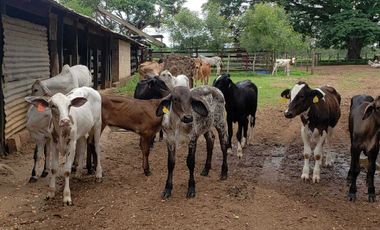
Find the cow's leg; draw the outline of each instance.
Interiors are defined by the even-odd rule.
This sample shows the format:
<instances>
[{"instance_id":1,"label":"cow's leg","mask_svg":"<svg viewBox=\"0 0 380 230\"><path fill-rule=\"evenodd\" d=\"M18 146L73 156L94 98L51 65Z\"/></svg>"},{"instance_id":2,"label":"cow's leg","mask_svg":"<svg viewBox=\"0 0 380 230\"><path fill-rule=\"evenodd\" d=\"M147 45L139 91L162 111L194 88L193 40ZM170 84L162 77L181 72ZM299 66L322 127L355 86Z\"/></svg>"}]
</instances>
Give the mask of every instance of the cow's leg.
<instances>
[{"instance_id":1,"label":"cow's leg","mask_svg":"<svg viewBox=\"0 0 380 230\"><path fill-rule=\"evenodd\" d=\"M379 148L380 147L376 146L368 153L368 162L369 160L367 175L368 196L368 201L371 202L375 202L376 195L375 194L374 180L374 176L376 169L376 161L379 150Z\"/></svg>"},{"instance_id":2,"label":"cow's leg","mask_svg":"<svg viewBox=\"0 0 380 230\"><path fill-rule=\"evenodd\" d=\"M333 166L334 162L334 155L331 150L331 143L334 130L333 128L329 127L328 126L328 130L326 140L327 149L326 152L326 156L325 165L330 167Z\"/></svg>"},{"instance_id":3,"label":"cow's leg","mask_svg":"<svg viewBox=\"0 0 380 230\"><path fill-rule=\"evenodd\" d=\"M242 133L243 125L243 121L239 120L238 123L238 130L236 135L237 137L238 142L237 153L238 158L241 158L243 156L242 149L241 140L242 142Z\"/></svg>"},{"instance_id":4,"label":"cow's leg","mask_svg":"<svg viewBox=\"0 0 380 230\"><path fill-rule=\"evenodd\" d=\"M63 201L64 205L72 205L71 193L69 184L72 167L73 164L75 159L76 151L76 140L70 140L68 144L66 156L66 161L64 166L64 170L65 184L63 192Z\"/></svg>"},{"instance_id":5,"label":"cow's leg","mask_svg":"<svg viewBox=\"0 0 380 230\"><path fill-rule=\"evenodd\" d=\"M301 129L301 134L302 140L304 144L304 149L303 153L304 157L304 164L301 177L302 180L308 180L309 178L309 159L311 155L310 137L309 136L307 132L308 127L302 126Z\"/></svg>"},{"instance_id":6,"label":"cow's leg","mask_svg":"<svg viewBox=\"0 0 380 230\"><path fill-rule=\"evenodd\" d=\"M100 146L101 128L101 121L100 124L96 124L94 130L94 141L96 156L96 180L99 182L103 181L102 180L103 172L101 164L101 153Z\"/></svg>"},{"instance_id":7,"label":"cow's leg","mask_svg":"<svg viewBox=\"0 0 380 230\"><path fill-rule=\"evenodd\" d=\"M349 189L349 193L348 196L350 201L355 201L356 199L356 195L357 189L356 184L357 176L359 175L360 171L360 161L359 163L360 157L360 153L361 153L360 149L359 149L351 144L351 163L349 171L349 175L351 175L351 181L350 179L351 185Z\"/></svg>"},{"instance_id":8,"label":"cow's leg","mask_svg":"<svg viewBox=\"0 0 380 230\"><path fill-rule=\"evenodd\" d=\"M50 170L50 157L51 147L50 140L51 142L50 138L47 138L46 141L44 149L45 161L44 167L43 171L41 175L41 178L43 178L47 176Z\"/></svg>"},{"instance_id":9,"label":"cow's leg","mask_svg":"<svg viewBox=\"0 0 380 230\"><path fill-rule=\"evenodd\" d=\"M188 190L186 198L191 198L195 197L195 181L194 177L195 159L195 155L197 142L197 138L192 138L190 141L189 146L187 160L187 166L189 170Z\"/></svg>"},{"instance_id":10,"label":"cow's leg","mask_svg":"<svg viewBox=\"0 0 380 230\"><path fill-rule=\"evenodd\" d=\"M162 141L163 139L163 133L162 128L159 132L159 141Z\"/></svg>"},{"instance_id":11,"label":"cow's leg","mask_svg":"<svg viewBox=\"0 0 380 230\"><path fill-rule=\"evenodd\" d=\"M203 176L207 176L211 167L211 163L212 159L213 149L215 137L211 130L204 134L205 140L206 138L207 153L207 157L204 168L203 169L201 175Z\"/></svg>"},{"instance_id":12,"label":"cow's leg","mask_svg":"<svg viewBox=\"0 0 380 230\"><path fill-rule=\"evenodd\" d=\"M82 176L83 168L83 158L85 154L87 147L87 141L85 137L82 137L78 139L76 147L76 157L78 160L77 165L77 169L75 172L75 176L79 178Z\"/></svg>"},{"instance_id":13,"label":"cow's leg","mask_svg":"<svg viewBox=\"0 0 380 230\"><path fill-rule=\"evenodd\" d=\"M272 71L272 74L273 76L276 70L276 66L275 64Z\"/></svg>"},{"instance_id":14,"label":"cow's leg","mask_svg":"<svg viewBox=\"0 0 380 230\"><path fill-rule=\"evenodd\" d=\"M88 172L86 172L90 175L94 173L94 170L93 163L96 162L94 157L96 154L93 137L94 136L90 137L89 137L87 141L87 150L86 167Z\"/></svg>"},{"instance_id":15,"label":"cow's leg","mask_svg":"<svg viewBox=\"0 0 380 230\"><path fill-rule=\"evenodd\" d=\"M248 129L248 118L246 117L243 121L243 134L241 144L242 148L245 148L247 143L247 141L248 135L247 137Z\"/></svg>"},{"instance_id":16,"label":"cow's leg","mask_svg":"<svg viewBox=\"0 0 380 230\"><path fill-rule=\"evenodd\" d=\"M151 174L149 164L150 145L150 144L153 139L152 137L142 137L140 138L141 144L141 149L143 156L143 160L142 165L144 172L145 176L150 176Z\"/></svg>"},{"instance_id":17,"label":"cow's leg","mask_svg":"<svg viewBox=\"0 0 380 230\"><path fill-rule=\"evenodd\" d=\"M228 134L227 147L227 152L228 154L232 154L232 141L233 131L232 120L227 117Z\"/></svg>"},{"instance_id":18,"label":"cow's leg","mask_svg":"<svg viewBox=\"0 0 380 230\"><path fill-rule=\"evenodd\" d=\"M315 147L314 152L315 163L313 173L313 183L319 183L320 179L320 168L322 164L323 148L323 143L324 143L327 136L326 130L325 132L324 130L322 134L319 138L318 142Z\"/></svg>"},{"instance_id":19,"label":"cow's leg","mask_svg":"<svg viewBox=\"0 0 380 230\"><path fill-rule=\"evenodd\" d=\"M216 65L217 69L217 76L221 75L220 74L221 68L220 64L218 64Z\"/></svg>"},{"instance_id":20,"label":"cow's leg","mask_svg":"<svg viewBox=\"0 0 380 230\"><path fill-rule=\"evenodd\" d=\"M166 183L165 188L161 196L164 199L170 198L173 187L172 181L173 177L173 172L175 165L175 150L176 152L175 144L173 143L167 143L168 157L167 165L168 173L167 179Z\"/></svg>"},{"instance_id":21,"label":"cow's leg","mask_svg":"<svg viewBox=\"0 0 380 230\"><path fill-rule=\"evenodd\" d=\"M52 198L55 196L56 188L56 176L58 172L59 163L59 159L58 142L51 141L51 154L52 158L51 167L51 176L49 186L49 191L47 197L47 199Z\"/></svg>"},{"instance_id":22,"label":"cow's leg","mask_svg":"<svg viewBox=\"0 0 380 230\"><path fill-rule=\"evenodd\" d=\"M38 178L36 175L36 169L37 161L38 157L37 159L38 146L36 144L34 151L33 160L34 158L34 164L32 170L32 174L29 180L29 183L33 183L37 182Z\"/></svg>"},{"instance_id":23,"label":"cow's leg","mask_svg":"<svg viewBox=\"0 0 380 230\"><path fill-rule=\"evenodd\" d=\"M225 124L223 120L222 122L221 122L214 127L217 129L217 130L219 138L221 149L223 156L223 161L221 170L221 174L220 179L222 180L226 180L227 178L228 172L227 155L227 146L226 141Z\"/></svg>"},{"instance_id":24,"label":"cow's leg","mask_svg":"<svg viewBox=\"0 0 380 230\"><path fill-rule=\"evenodd\" d=\"M287 76L289 76L290 72L290 67L288 63L286 67L285 66Z\"/></svg>"}]
</instances>

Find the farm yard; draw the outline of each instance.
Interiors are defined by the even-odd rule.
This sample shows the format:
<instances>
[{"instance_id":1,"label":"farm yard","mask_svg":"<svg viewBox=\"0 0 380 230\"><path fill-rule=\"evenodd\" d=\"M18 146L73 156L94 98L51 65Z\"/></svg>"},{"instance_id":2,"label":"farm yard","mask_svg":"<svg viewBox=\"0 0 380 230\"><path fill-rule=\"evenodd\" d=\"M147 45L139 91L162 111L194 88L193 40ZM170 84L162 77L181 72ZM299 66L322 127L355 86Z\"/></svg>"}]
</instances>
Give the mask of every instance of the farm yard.
<instances>
[{"instance_id":1,"label":"farm yard","mask_svg":"<svg viewBox=\"0 0 380 230\"><path fill-rule=\"evenodd\" d=\"M68 207L62 206L62 195L63 176L58 181L58 194L54 199L44 200L49 187L46 179L41 179L35 184L28 184L32 163L33 143L29 140L19 152L1 160L13 169L15 174L5 170L0 175L0 229L85 229L90 227L96 229L293 229L379 229L380 202L368 203L366 191L365 174L363 169L358 179L358 198L356 202L348 202L346 180L350 159L350 145L348 127L348 116L350 99L353 95L365 93L371 95L377 95L380 82L380 70L359 65L325 66L316 67L314 76L309 75L301 69L295 70L296 76L280 76L258 75L252 76L248 73L230 73L233 80L251 79L259 88L259 104L254 132L254 144L244 149L242 159L236 158L236 139L234 138L233 155L228 158L229 170L228 180L219 181L221 158L219 142L215 142L214 155L210 175L206 177L199 176L206 154L206 145L203 138L199 139L196 160L195 178L197 194L194 199L186 199L188 172L185 157L188 149L184 147L177 151L177 162L174 171L174 185L172 197L163 201L160 196L165 184L167 169L167 154L165 142L156 142L151 152L150 160L152 175L146 178L141 167L142 156L139 147L139 136L133 133L107 128L101 137L102 164L104 172L103 183L96 183L93 175L72 179L71 188L74 206ZM335 87L342 96L341 110L342 114L335 133L332 148L337 157L333 167L321 169L321 183L304 182L300 179L303 162L303 146L300 134L300 119L285 119L283 113L286 108L286 103L281 101L280 94L283 89L291 87L299 80L307 81L312 87L328 84ZM375 179L375 187L380 188L380 181L376 172ZM128 88L115 90L115 93L129 91Z\"/></svg>"}]
</instances>

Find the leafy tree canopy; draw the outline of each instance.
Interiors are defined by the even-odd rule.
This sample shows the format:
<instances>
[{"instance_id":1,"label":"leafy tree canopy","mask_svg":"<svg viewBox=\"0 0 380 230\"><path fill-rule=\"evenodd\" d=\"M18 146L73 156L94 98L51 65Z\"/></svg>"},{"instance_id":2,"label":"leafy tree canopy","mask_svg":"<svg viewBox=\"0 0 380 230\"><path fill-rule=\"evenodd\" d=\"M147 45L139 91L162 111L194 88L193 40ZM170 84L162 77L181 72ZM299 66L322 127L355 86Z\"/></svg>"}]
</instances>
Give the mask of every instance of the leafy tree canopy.
<instances>
[{"instance_id":1,"label":"leafy tree canopy","mask_svg":"<svg viewBox=\"0 0 380 230\"><path fill-rule=\"evenodd\" d=\"M314 37L319 40L319 45L326 48L332 47L337 48L348 48L347 59L359 59L362 47L373 42L380 39L380 29L379 25L380 17L380 4L378 0L291 0L278 0L279 3L284 6L287 11L291 14L291 18L294 25L295 30Z\"/></svg>"},{"instance_id":2,"label":"leafy tree canopy","mask_svg":"<svg viewBox=\"0 0 380 230\"><path fill-rule=\"evenodd\" d=\"M276 5L260 3L255 5L254 8L248 10L243 17L243 30L240 38L241 46L251 52L262 51L286 51L302 47L304 44L301 39L301 35L293 30L287 15L284 10L284 9Z\"/></svg>"}]
</instances>

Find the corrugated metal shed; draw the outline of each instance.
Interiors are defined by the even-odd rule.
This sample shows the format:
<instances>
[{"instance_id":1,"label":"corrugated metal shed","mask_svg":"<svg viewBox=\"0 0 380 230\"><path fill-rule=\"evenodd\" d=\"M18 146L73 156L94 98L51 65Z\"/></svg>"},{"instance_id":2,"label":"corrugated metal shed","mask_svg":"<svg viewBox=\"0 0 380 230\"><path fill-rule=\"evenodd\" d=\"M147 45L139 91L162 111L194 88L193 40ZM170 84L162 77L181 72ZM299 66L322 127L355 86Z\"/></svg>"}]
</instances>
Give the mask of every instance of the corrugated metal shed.
<instances>
[{"instance_id":1,"label":"corrugated metal shed","mask_svg":"<svg viewBox=\"0 0 380 230\"><path fill-rule=\"evenodd\" d=\"M23 97L30 95L31 86L35 80L48 78L50 74L49 65L48 40L47 29L46 27L22 20L6 16L2 16L4 32L4 54L3 65L4 83L3 88L5 107L5 138L7 138L23 129L26 121L25 118L28 106Z\"/></svg>"}]
</instances>

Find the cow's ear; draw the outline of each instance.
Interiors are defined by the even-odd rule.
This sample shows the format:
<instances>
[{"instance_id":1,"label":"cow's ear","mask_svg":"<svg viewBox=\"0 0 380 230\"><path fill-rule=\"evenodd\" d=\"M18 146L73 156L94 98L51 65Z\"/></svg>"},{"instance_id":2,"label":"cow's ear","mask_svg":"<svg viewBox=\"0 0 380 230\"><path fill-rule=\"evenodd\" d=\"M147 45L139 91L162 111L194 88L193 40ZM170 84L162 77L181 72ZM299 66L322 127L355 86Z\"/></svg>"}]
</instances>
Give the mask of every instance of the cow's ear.
<instances>
[{"instance_id":1,"label":"cow's ear","mask_svg":"<svg viewBox=\"0 0 380 230\"><path fill-rule=\"evenodd\" d=\"M50 106L49 105L49 103L47 99L39 96L27 96L29 97L25 97L25 101L31 104L36 107L39 112L44 112L46 107Z\"/></svg>"},{"instance_id":2,"label":"cow's ear","mask_svg":"<svg viewBox=\"0 0 380 230\"><path fill-rule=\"evenodd\" d=\"M319 90L312 90L311 93L312 99L313 97L313 102L316 103L324 98L324 94Z\"/></svg>"},{"instance_id":3,"label":"cow's ear","mask_svg":"<svg viewBox=\"0 0 380 230\"><path fill-rule=\"evenodd\" d=\"M194 111L200 115L204 117L207 117L209 112L205 104L200 100L193 98L192 97L191 105Z\"/></svg>"},{"instance_id":4,"label":"cow's ear","mask_svg":"<svg viewBox=\"0 0 380 230\"><path fill-rule=\"evenodd\" d=\"M87 99L83 97L77 97L73 99L72 98L70 106L77 107L79 107L83 105L87 102Z\"/></svg>"},{"instance_id":5,"label":"cow's ear","mask_svg":"<svg viewBox=\"0 0 380 230\"><path fill-rule=\"evenodd\" d=\"M362 119L363 120L367 119L374 111L374 107L375 108L373 103L371 103L365 108L364 113Z\"/></svg>"},{"instance_id":6,"label":"cow's ear","mask_svg":"<svg viewBox=\"0 0 380 230\"><path fill-rule=\"evenodd\" d=\"M169 112L169 109L171 104L171 100L172 98L170 94L168 96L162 99L159 105L156 110L156 116L160 117L161 116L165 113Z\"/></svg>"},{"instance_id":7,"label":"cow's ear","mask_svg":"<svg viewBox=\"0 0 380 230\"><path fill-rule=\"evenodd\" d=\"M286 89L281 93L281 97L288 99L290 99L290 89Z\"/></svg>"}]
</instances>

